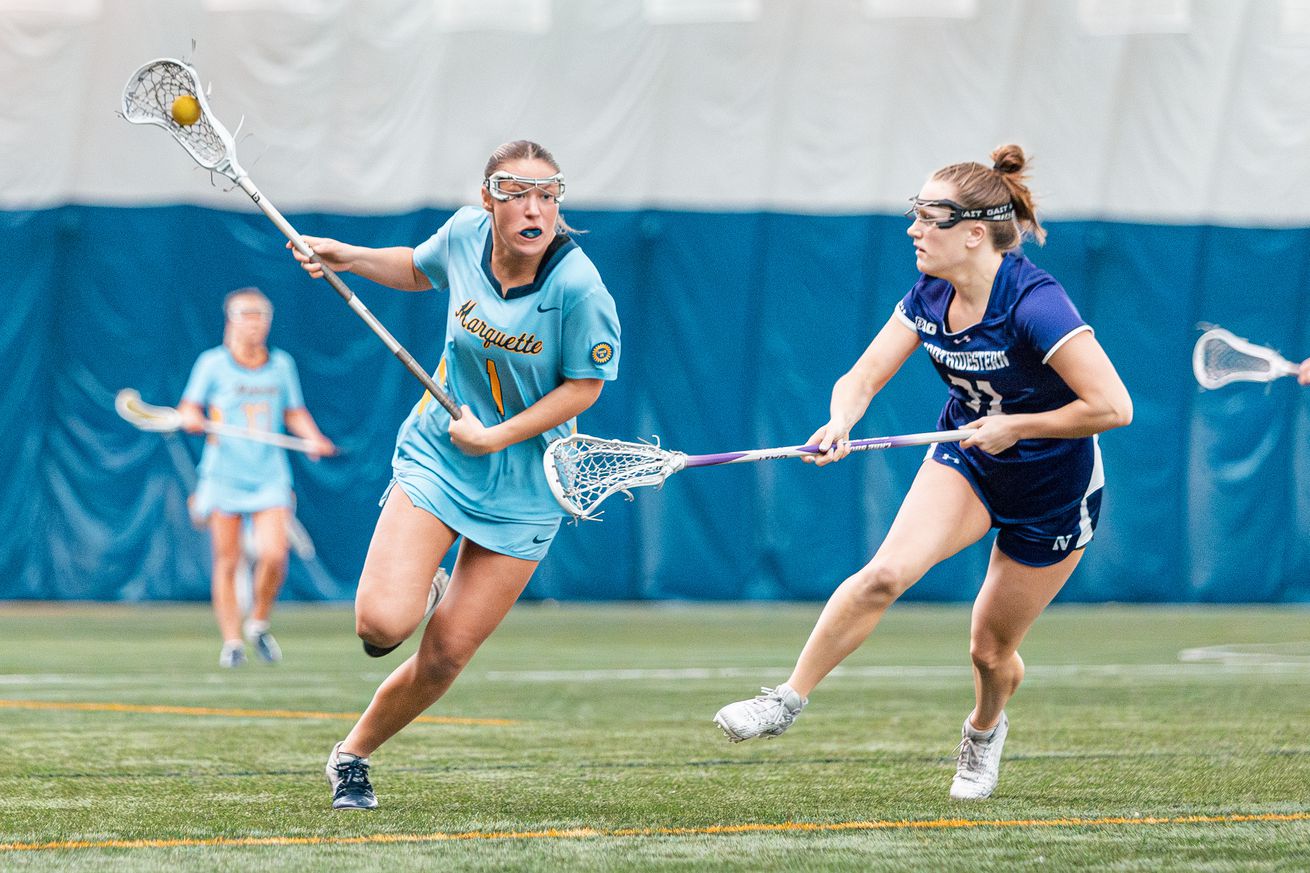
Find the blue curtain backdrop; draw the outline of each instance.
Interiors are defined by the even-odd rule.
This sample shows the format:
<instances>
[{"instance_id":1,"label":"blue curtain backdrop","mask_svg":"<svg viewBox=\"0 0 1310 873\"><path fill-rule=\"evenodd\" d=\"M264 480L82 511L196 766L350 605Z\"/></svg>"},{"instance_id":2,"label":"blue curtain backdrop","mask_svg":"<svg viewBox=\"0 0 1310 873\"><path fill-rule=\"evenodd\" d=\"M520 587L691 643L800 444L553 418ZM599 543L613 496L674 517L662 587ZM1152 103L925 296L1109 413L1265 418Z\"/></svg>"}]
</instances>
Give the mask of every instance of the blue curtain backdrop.
<instances>
[{"instance_id":1,"label":"blue curtain backdrop","mask_svg":"<svg viewBox=\"0 0 1310 873\"><path fill-rule=\"evenodd\" d=\"M140 433L115 416L113 393L131 385L150 403L175 404L196 355L221 341L221 297L234 287L257 283L277 305L271 341L297 359L308 406L345 455L317 463L294 459L300 517L316 542L325 577L294 561L284 598L350 599L388 476L395 430L422 389L327 286L305 278L264 216L184 206L129 208L68 207L0 214L9 311L0 323L0 366L10 377L0 415L0 599L205 599L208 595L208 541L186 520L187 473L200 448L194 437ZM1133 426L1102 436L1108 483L1100 530L1062 599L1221 602L1310 600L1309 393L1290 380L1200 392L1188 368L1198 321L1214 321L1296 358L1310 353L1310 231L1052 221L1048 246L1027 253L1063 282L1125 379L1137 405ZM579 424L586 433L650 439L693 453L796 443L825 419L831 383L854 361L915 277L900 217L572 210L567 215L616 299L624 327L622 373ZM919 448L860 455L824 471L791 460L690 471L628 503L612 497L601 522L566 527L529 588L529 598L821 599L876 549L923 454ZM924 356L917 354L873 405L856 435L930 430L945 393ZM424 365L435 366L444 322L443 294L403 295L351 278L352 288ZM427 210L388 217L291 216L302 231L373 245L415 244L433 232L450 213ZM933 570L907 597L928 600L970 599L980 583L990 540Z\"/></svg>"}]
</instances>

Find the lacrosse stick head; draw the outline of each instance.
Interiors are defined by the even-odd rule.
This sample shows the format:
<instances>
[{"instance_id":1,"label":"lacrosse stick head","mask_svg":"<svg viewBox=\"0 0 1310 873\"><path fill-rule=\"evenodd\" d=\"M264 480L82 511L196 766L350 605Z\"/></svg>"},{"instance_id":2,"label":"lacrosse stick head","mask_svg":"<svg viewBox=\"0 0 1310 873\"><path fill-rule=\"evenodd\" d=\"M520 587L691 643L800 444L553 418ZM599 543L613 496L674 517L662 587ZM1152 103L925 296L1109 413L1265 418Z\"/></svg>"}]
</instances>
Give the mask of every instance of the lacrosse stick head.
<instances>
[{"instance_id":1,"label":"lacrosse stick head","mask_svg":"<svg viewBox=\"0 0 1310 873\"><path fill-rule=\"evenodd\" d=\"M124 388L115 395L115 409L122 418L140 430L154 432L166 432L175 431L181 426L181 415L176 409L151 405L142 400L138 391L131 388Z\"/></svg>"},{"instance_id":2,"label":"lacrosse stick head","mask_svg":"<svg viewBox=\"0 0 1310 873\"><path fill-rule=\"evenodd\" d=\"M1215 389L1235 381L1266 382L1296 373L1298 368L1275 351L1249 342L1222 328L1211 328L1203 333L1194 346L1192 363L1196 380L1205 389Z\"/></svg>"},{"instance_id":3,"label":"lacrosse stick head","mask_svg":"<svg viewBox=\"0 0 1310 873\"><path fill-rule=\"evenodd\" d=\"M643 486L658 486L685 465L686 454L661 449L657 444L627 442L575 434L552 441L543 458L543 464L550 489L562 508L576 519L593 519L596 508L610 495L620 491L632 500L630 489Z\"/></svg>"},{"instance_id":4,"label":"lacrosse stick head","mask_svg":"<svg viewBox=\"0 0 1310 873\"><path fill-rule=\"evenodd\" d=\"M121 114L130 123L156 125L166 130L201 167L221 174L235 182L246 175L237 162L234 138L212 113L198 75L191 66L179 60L164 58L151 61L138 69L129 79L123 91ZM173 118L174 101L185 95L193 97L200 107L199 117L194 123L183 125Z\"/></svg>"}]
</instances>

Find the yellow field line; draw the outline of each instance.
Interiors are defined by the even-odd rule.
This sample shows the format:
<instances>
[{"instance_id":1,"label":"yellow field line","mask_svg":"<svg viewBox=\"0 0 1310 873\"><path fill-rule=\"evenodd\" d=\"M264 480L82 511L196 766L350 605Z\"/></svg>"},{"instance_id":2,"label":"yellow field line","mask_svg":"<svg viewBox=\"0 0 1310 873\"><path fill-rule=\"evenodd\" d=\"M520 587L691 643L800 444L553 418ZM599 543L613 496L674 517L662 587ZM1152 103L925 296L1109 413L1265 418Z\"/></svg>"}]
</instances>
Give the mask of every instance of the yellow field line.
<instances>
[{"instance_id":1,"label":"yellow field line","mask_svg":"<svg viewBox=\"0 0 1310 873\"><path fill-rule=\"evenodd\" d=\"M162 714L197 716L337 720L355 721L360 717L359 713L247 709L126 704L118 703L19 700L0 700L0 709L20 709ZM487 718L473 718L442 716L419 716L414 722L421 723L451 725L504 726L517 724L515 720Z\"/></svg>"},{"instance_id":2,"label":"yellow field line","mask_svg":"<svg viewBox=\"0 0 1310 873\"><path fill-rule=\"evenodd\" d=\"M955 830L976 828L1093 827L1125 825L1198 824L1231 824L1261 822L1280 823L1310 821L1310 812L1256 814L1198 815L1167 817L1119 817L989 820L956 819L865 821L826 823L790 822L688 827L603 829L583 827L579 828L518 831L411 834L378 834L350 837L274 837L56 841L41 843L0 843L0 852L117 848L241 847L413 843L479 840L506 840L725 835L748 833L859 831L888 830Z\"/></svg>"}]
</instances>

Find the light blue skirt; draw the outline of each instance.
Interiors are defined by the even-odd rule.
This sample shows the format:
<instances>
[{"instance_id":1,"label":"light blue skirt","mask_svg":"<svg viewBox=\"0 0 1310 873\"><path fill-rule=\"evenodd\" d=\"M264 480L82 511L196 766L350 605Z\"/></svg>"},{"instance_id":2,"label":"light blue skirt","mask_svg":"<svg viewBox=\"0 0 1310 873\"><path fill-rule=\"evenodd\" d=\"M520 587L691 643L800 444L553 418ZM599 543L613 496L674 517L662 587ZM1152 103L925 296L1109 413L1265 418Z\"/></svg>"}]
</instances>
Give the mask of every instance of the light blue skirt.
<instances>
[{"instance_id":1,"label":"light blue skirt","mask_svg":"<svg viewBox=\"0 0 1310 873\"><path fill-rule=\"evenodd\" d=\"M263 484L255 488L235 484L223 479L210 479L201 477L189 504L190 513L196 524L205 524L212 513L216 511L232 515L245 515L272 508L294 508L293 492L286 482L278 481Z\"/></svg>"},{"instance_id":2,"label":"light blue skirt","mask_svg":"<svg viewBox=\"0 0 1310 873\"><path fill-rule=\"evenodd\" d=\"M399 484L414 506L430 513L461 536L493 552L536 562L544 558L559 528L562 517L540 522L497 519L472 512L461 507L449 497L436 481L410 471L396 475L384 491L378 505L384 505L393 487Z\"/></svg>"}]
</instances>

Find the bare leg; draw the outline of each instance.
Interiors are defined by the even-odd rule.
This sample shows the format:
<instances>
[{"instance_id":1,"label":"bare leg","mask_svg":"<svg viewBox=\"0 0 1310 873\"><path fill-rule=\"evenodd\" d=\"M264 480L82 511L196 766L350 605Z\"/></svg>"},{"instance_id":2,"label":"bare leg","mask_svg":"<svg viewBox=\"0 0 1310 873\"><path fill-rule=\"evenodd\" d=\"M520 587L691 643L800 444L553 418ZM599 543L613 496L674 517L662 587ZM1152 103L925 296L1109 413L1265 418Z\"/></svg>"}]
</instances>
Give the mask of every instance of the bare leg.
<instances>
[{"instance_id":1,"label":"bare leg","mask_svg":"<svg viewBox=\"0 0 1310 873\"><path fill-rule=\"evenodd\" d=\"M924 461L888 533L872 560L840 585L828 601L786 684L805 698L822 679L870 635L888 607L934 565L980 539L990 530L990 515L962 475L934 461Z\"/></svg>"},{"instance_id":2,"label":"bare leg","mask_svg":"<svg viewBox=\"0 0 1310 873\"><path fill-rule=\"evenodd\" d=\"M1017 650L1029 629L1069 578L1081 559L1082 550L1076 551L1057 564L1045 567L1032 567L1019 563L994 547L987 575L974 606L971 624L971 655L974 670L976 706L969 719L974 728L984 732L996 725L1007 702L1016 691L1024 676L1024 664Z\"/></svg>"},{"instance_id":3,"label":"bare leg","mask_svg":"<svg viewBox=\"0 0 1310 873\"><path fill-rule=\"evenodd\" d=\"M398 667L380 686L369 706L341 746L341 750L365 758L443 696L469 660L513 606L536 568L536 562L505 556L466 541L462 544L449 587L426 627L418 652Z\"/></svg>"},{"instance_id":4,"label":"bare leg","mask_svg":"<svg viewBox=\"0 0 1310 873\"><path fill-rule=\"evenodd\" d=\"M240 640L241 613L237 600L235 581L236 567L240 552L241 517L213 511L209 519L209 531L211 536L212 556L211 601L217 623L224 642Z\"/></svg>"},{"instance_id":5,"label":"bare leg","mask_svg":"<svg viewBox=\"0 0 1310 873\"><path fill-rule=\"evenodd\" d=\"M458 535L431 514L414 506L401 487L393 487L380 516L371 541L356 595L356 632L366 643L385 648L402 642L414 632L423 616L434 573Z\"/></svg>"},{"instance_id":6,"label":"bare leg","mask_svg":"<svg viewBox=\"0 0 1310 873\"><path fill-rule=\"evenodd\" d=\"M286 526L287 508L272 508L255 513L252 517L258 559L254 568L251 619L258 621L267 621L286 576L288 553Z\"/></svg>"}]
</instances>

